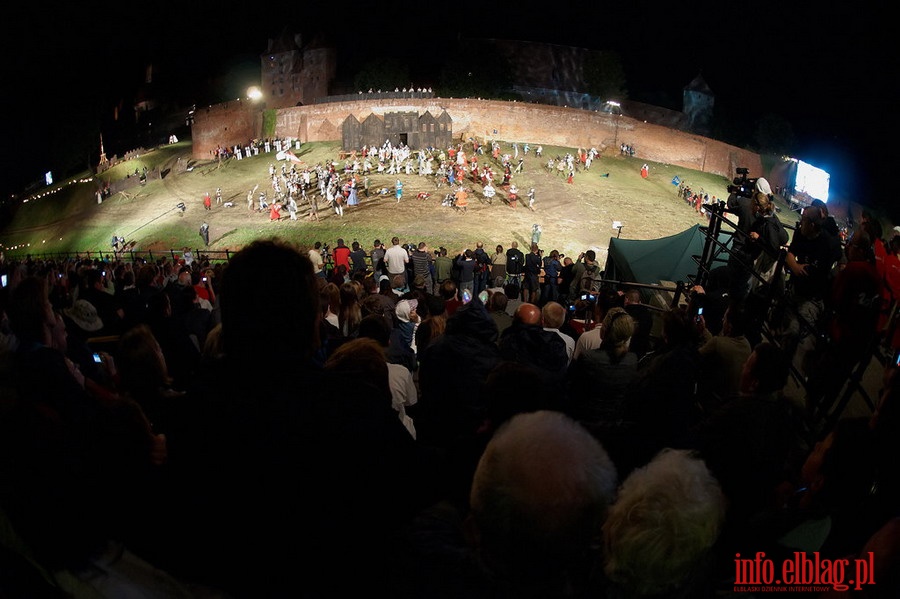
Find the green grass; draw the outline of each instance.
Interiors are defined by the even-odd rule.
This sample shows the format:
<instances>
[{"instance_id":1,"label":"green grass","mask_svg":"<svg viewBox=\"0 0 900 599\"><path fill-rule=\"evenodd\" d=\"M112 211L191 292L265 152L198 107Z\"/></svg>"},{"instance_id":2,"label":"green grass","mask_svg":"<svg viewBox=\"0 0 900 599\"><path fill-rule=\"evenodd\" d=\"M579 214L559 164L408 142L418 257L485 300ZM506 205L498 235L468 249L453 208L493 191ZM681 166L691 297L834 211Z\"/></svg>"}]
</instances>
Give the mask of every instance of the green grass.
<instances>
[{"instance_id":1,"label":"green grass","mask_svg":"<svg viewBox=\"0 0 900 599\"><path fill-rule=\"evenodd\" d=\"M636 176L644 159L610 153L595 161L590 171L577 173L575 185L567 185L562 177L546 172L547 158L576 152L576 148L545 146L542 160L529 153L524 172L513 177L523 196L530 185L538 189L537 213L531 213L522 203L516 212L496 203L490 207L473 198L466 216L439 205L448 188L435 189L429 178L404 175L404 201L399 207L393 200L393 176L372 174L371 189L390 188L390 197L368 202L339 219L320 203L320 222L282 220L271 223L266 215L246 212L246 193L256 185L268 189L268 164L280 165L271 154L222 163L190 158L190 141L161 147L111 168L88 182L61 183L57 192L33 198L20 207L12 223L0 235L0 245L10 257L26 253L109 252L111 234L119 234L136 243L135 251L156 253L199 246L198 226L205 219L211 223L211 250L235 251L258 237L278 237L305 247L319 241L332 244L340 236L349 244L356 239L368 250L376 238L386 241L396 234L405 242L427 241L433 248L442 245L452 252L480 238L491 248L497 242L507 245L511 239L530 244L531 222L541 222L545 228L541 243L572 255L588 247L604 248L611 234L611 221L625 219L624 237L638 239L656 238L682 231L698 220L677 197L671 179L677 174L692 187L723 198L728 180L720 176L651 161L648 181ZM142 169L160 169L165 176L114 194L98 206L94 193L103 181L118 181ZM332 159L337 160L340 142L306 143L298 154L310 166ZM214 194L216 187L222 187L224 200L234 202L235 207L206 213L201 206L204 193ZM414 198L420 190L433 194L424 204ZM188 207L184 213L174 207L181 201ZM481 156L479 161L483 166L490 156ZM191 172L176 166L191 165ZM509 151L509 143L503 143L503 152Z\"/></svg>"}]
</instances>

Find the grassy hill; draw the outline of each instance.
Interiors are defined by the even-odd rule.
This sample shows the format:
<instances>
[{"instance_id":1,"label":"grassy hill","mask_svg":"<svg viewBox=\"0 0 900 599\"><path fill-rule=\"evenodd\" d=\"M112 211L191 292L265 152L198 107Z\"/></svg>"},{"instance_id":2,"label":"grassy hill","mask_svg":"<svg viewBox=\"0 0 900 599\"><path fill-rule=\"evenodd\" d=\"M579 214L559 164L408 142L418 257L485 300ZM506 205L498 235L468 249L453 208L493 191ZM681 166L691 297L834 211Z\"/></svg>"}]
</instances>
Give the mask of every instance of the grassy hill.
<instances>
[{"instance_id":1,"label":"grassy hill","mask_svg":"<svg viewBox=\"0 0 900 599\"><path fill-rule=\"evenodd\" d=\"M546 168L547 158L576 152L576 148L545 147L543 159L529 153L524 171L513 178L523 197L530 186L536 189L535 212L520 201L515 210L506 203L504 190L489 204L481 194L482 185L466 180L473 194L466 214L440 205L448 187L436 188L433 176L371 174L371 190L386 188L389 193L361 199L360 206L346 208L343 218L336 215L322 200L318 200L320 221L290 220L285 210L280 221L271 221L268 214L247 210L247 193L257 185L273 198L268 167L282 168L274 153L221 163L192 159L190 141L154 149L99 174L66 181L21 205L10 225L0 235L0 244L8 255L110 251L110 236L118 234L134 245L135 252L163 252L201 245L198 229L203 221L210 223L210 256L237 250L255 238L275 236L306 247L316 241L332 244L340 236L349 244L357 238L367 250L375 239L388 240L396 234L404 243L424 241L432 247L445 246L451 253L483 241L487 248L517 240L521 246L530 244L532 224L542 225L541 248L574 255L591 247L604 255L610 238L617 234L612 221L622 222L621 238L652 239L671 235L707 220L679 198L671 181L676 174L694 188L722 198L728 181L723 177L650 161L650 176L645 180L639 175L644 159L611 153L595 161L590 171L577 172L573 184ZM304 144L298 153L307 166L338 159L340 142ZM105 182L121 182L132 178L135 185L97 203L95 192ZM206 212L201 201L207 192L214 196L217 186L233 207L215 206ZM161 171L162 179L139 184L133 174L144 169ZM394 182L398 178L404 182L404 196L399 205L393 197ZM502 143L503 152L511 152L511 144ZM499 178L503 175L499 165L492 165ZM481 165L490 162L489 156L480 156ZM419 193L430 194L426 199L416 199ZM184 202L184 212L175 207Z\"/></svg>"}]
</instances>

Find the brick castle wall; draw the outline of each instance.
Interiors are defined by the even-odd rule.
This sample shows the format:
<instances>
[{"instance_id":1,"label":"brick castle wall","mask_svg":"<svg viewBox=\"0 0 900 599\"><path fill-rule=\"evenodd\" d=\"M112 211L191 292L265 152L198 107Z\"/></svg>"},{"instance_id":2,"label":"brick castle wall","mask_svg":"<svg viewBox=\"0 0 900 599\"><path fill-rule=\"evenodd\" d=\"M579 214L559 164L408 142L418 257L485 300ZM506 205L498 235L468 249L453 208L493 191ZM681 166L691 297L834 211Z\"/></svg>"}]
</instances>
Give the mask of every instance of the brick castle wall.
<instances>
[{"instance_id":1,"label":"brick castle wall","mask_svg":"<svg viewBox=\"0 0 900 599\"><path fill-rule=\"evenodd\" d=\"M430 112L437 118L445 109L453 121L454 139L494 139L577 148L595 148L617 153L619 144L625 143L635 147L637 157L643 159L733 177L736 167L748 167L753 177L763 173L759 154L707 138L620 116L571 108L525 103L483 100L432 98L428 99L358 100L278 109L275 136L281 138L291 137L303 141L337 141L341 139L341 124L351 114L361 122L371 114L404 111ZM248 102L235 101L196 110L193 130L193 156L197 159L210 159L217 145L232 146L260 137L261 120L259 108Z\"/></svg>"}]
</instances>

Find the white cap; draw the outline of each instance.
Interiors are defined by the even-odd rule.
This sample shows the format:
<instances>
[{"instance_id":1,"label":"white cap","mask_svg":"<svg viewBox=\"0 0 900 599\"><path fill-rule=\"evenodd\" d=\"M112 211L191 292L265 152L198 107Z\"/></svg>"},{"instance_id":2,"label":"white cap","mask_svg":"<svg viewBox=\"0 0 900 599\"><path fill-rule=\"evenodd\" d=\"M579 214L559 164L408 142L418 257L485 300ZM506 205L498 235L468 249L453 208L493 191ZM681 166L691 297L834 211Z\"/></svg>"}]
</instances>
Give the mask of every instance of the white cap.
<instances>
[{"instance_id":1,"label":"white cap","mask_svg":"<svg viewBox=\"0 0 900 599\"><path fill-rule=\"evenodd\" d=\"M771 195L772 193L771 187L768 181L764 178L761 177L757 179L756 186L756 190L767 195Z\"/></svg>"}]
</instances>

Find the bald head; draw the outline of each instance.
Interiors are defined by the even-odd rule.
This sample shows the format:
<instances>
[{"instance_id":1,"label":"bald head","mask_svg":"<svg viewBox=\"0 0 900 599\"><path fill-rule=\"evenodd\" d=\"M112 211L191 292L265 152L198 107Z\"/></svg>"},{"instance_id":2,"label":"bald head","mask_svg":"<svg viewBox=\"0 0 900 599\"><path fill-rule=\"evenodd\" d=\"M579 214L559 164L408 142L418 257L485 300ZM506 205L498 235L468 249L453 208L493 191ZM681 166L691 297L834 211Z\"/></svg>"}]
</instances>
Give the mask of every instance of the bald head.
<instances>
[{"instance_id":1,"label":"bald head","mask_svg":"<svg viewBox=\"0 0 900 599\"><path fill-rule=\"evenodd\" d=\"M542 316L541 309L536 305L529 303L523 303L516 309L514 318L516 322L527 325L540 325L542 321Z\"/></svg>"},{"instance_id":2,"label":"bald head","mask_svg":"<svg viewBox=\"0 0 900 599\"><path fill-rule=\"evenodd\" d=\"M565 322L565 309L561 304L551 301L545 304L542 310L543 327L558 329Z\"/></svg>"},{"instance_id":3,"label":"bald head","mask_svg":"<svg viewBox=\"0 0 900 599\"><path fill-rule=\"evenodd\" d=\"M515 416L496 432L479 461L471 489L470 500L475 524L479 530L479 544L499 574L529 585L548 580L584 553L597 533L617 487L616 469L603 447L577 422L558 412L540 411Z\"/></svg>"}]
</instances>

